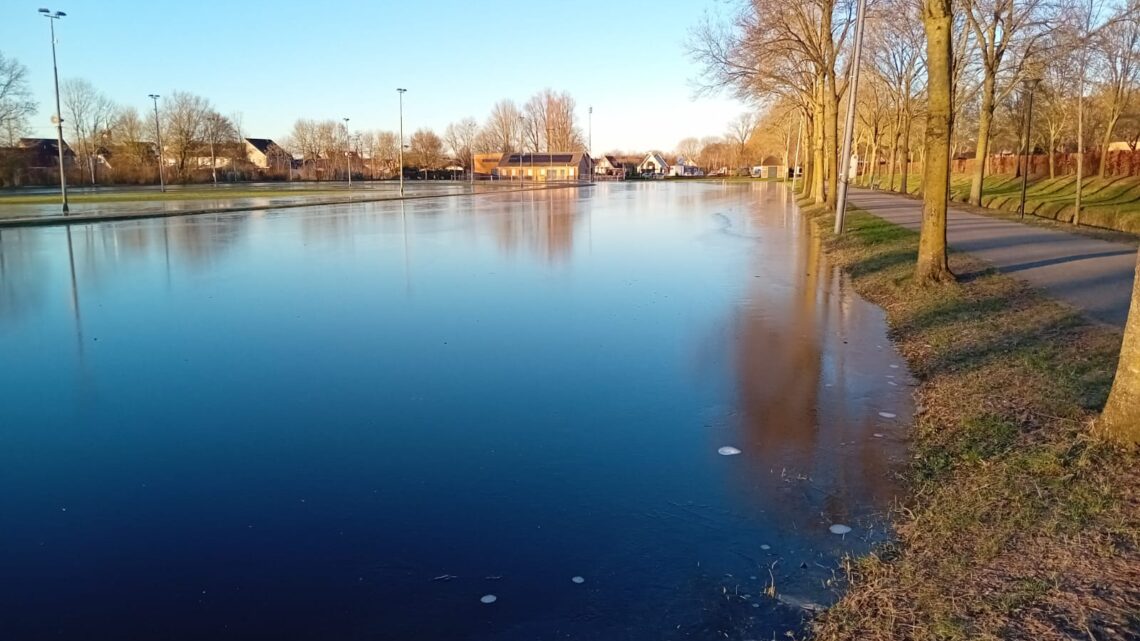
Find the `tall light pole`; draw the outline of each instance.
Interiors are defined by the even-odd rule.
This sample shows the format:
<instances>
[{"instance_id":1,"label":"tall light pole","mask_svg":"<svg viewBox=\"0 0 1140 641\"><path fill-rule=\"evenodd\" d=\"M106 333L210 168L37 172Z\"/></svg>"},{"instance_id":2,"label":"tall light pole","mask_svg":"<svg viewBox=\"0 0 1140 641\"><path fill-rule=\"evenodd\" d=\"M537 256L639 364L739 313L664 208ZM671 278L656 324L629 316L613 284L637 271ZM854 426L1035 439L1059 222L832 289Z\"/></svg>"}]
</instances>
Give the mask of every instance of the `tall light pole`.
<instances>
[{"instance_id":1,"label":"tall light pole","mask_svg":"<svg viewBox=\"0 0 1140 641\"><path fill-rule=\"evenodd\" d=\"M399 185L400 195L404 196L404 174L403 153L404 143L403 114L402 101L403 95L407 92L407 88L396 88L399 95Z\"/></svg>"},{"instance_id":2,"label":"tall light pole","mask_svg":"<svg viewBox=\"0 0 1140 641\"><path fill-rule=\"evenodd\" d=\"M54 22L66 16L62 11L52 11L46 8L41 8L37 11L50 21L54 81L56 110L53 120L57 128L57 145L63 214L67 215L69 211L64 159L63 122L60 103L60 99L54 28Z\"/></svg>"},{"instance_id":3,"label":"tall light pole","mask_svg":"<svg viewBox=\"0 0 1140 641\"><path fill-rule=\"evenodd\" d=\"M1028 107L1025 122L1024 131L1025 141L1024 145L1025 155L1025 164L1022 176L1022 182L1020 194L1019 215L1020 220L1024 218L1028 175L1030 168L1030 155L1031 145L1030 141L1033 100L1035 89L1040 80L1039 78L1027 78L1022 81L1028 94Z\"/></svg>"},{"instance_id":4,"label":"tall light pole","mask_svg":"<svg viewBox=\"0 0 1140 641\"><path fill-rule=\"evenodd\" d=\"M157 105L157 101L160 96L156 94L149 94L148 97L152 99L154 106L154 114L156 130L157 154L157 160L159 172L160 184L160 191L165 192L164 174L163 167L163 153L160 122Z\"/></svg>"},{"instance_id":5,"label":"tall light pole","mask_svg":"<svg viewBox=\"0 0 1140 641\"><path fill-rule=\"evenodd\" d=\"M587 180L592 181L595 172L594 167L594 160L592 148L592 118L593 108L591 104L588 109L588 142L589 152L588 154L590 162L589 161L590 175ZM578 177L581 181L581 176Z\"/></svg>"},{"instance_id":6,"label":"tall light pole","mask_svg":"<svg viewBox=\"0 0 1140 641\"><path fill-rule=\"evenodd\" d=\"M840 160L842 168L839 177L837 193L836 218L834 232L839 235L843 231L848 188L848 177L850 169L850 159L856 114L859 76L860 72L861 50L865 18L865 0L859 0L857 12L857 25L848 98L843 149Z\"/></svg>"},{"instance_id":7,"label":"tall light pole","mask_svg":"<svg viewBox=\"0 0 1140 641\"><path fill-rule=\"evenodd\" d=\"M801 143L803 136L803 131L804 119L803 114L801 111L799 120L799 124L796 142L796 150L792 168L792 176L791 189L793 200L795 197L795 192L797 176L799 165L801 147Z\"/></svg>"},{"instance_id":8,"label":"tall light pole","mask_svg":"<svg viewBox=\"0 0 1140 641\"><path fill-rule=\"evenodd\" d=\"M346 158L347 180L348 187L351 188L352 183L351 178L351 138L349 134L348 124L350 120L347 116L342 119L344 123L346 150L345 154Z\"/></svg>"}]
</instances>

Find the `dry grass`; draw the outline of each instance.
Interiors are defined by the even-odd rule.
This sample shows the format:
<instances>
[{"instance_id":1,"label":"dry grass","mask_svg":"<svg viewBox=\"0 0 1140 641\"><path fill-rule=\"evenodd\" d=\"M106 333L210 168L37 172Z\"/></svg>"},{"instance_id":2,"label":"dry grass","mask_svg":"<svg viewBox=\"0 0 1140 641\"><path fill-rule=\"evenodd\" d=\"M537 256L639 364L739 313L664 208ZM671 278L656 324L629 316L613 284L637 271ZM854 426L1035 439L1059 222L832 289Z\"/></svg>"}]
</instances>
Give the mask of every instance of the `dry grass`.
<instances>
[{"instance_id":1,"label":"dry grass","mask_svg":"<svg viewBox=\"0 0 1140 641\"><path fill-rule=\"evenodd\" d=\"M922 289L910 283L918 235L856 210L849 216L846 236L829 240L831 256L849 273L861 294L886 308L895 340L919 382L909 478L910 494L895 513L896 542L870 555L845 562L850 586L841 601L813 624L816 639L888 639L1140 639L1140 467L1135 453L1120 451L1089 437L1088 424L1107 397L1120 340L1119 332L1087 321L1071 308L1051 300L966 255L954 254L950 263L960 283ZM814 213L828 230L827 215Z\"/></svg>"}]
</instances>

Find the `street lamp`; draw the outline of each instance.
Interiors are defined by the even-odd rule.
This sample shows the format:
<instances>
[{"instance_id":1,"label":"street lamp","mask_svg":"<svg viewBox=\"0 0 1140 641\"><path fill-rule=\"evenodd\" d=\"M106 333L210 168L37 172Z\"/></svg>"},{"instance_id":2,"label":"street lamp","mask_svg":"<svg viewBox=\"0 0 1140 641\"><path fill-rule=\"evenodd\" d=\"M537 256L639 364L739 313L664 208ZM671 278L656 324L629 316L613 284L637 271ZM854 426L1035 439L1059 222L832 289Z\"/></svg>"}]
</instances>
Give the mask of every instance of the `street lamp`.
<instances>
[{"instance_id":1,"label":"street lamp","mask_svg":"<svg viewBox=\"0 0 1140 641\"><path fill-rule=\"evenodd\" d=\"M836 217L834 231L837 235L843 232L848 188L848 177L850 169L850 158L854 130L861 56L861 50L865 17L865 0L859 0L857 12L857 25L852 63L851 82L848 94L848 100L843 149L840 160L842 169L839 175L836 205Z\"/></svg>"},{"instance_id":2,"label":"street lamp","mask_svg":"<svg viewBox=\"0 0 1140 641\"><path fill-rule=\"evenodd\" d=\"M161 129L157 105L157 101L160 96L156 94L149 94L148 97L153 100L154 108L154 114L156 130L157 155L160 183L160 191L165 192L164 174L163 167L163 152L161 136Z\"/></svg>"},{"instance_id":3,"label":"street lamp","mask_svg":"<svg viewBox=\"0 0 1140 641\"><path fill-rule=\"evenodd\" d=\"M347 116L342 119L344 123L346 145L347 149L345 153L346 157L346 160L348 188L351 188L352 183L351 180L351 141L349 133L348 124L350 120Z\"/></svg>"},{"instance_id":4,"label":"street lamp","mask_svg":"<svg viewBox=\"0 0 1140 641\"><path fill-rule=\"evenodd\" d=\"M404 194L404 174L403 155L404 141L403 118L402 99L407 90L406 88L396 88L399 95L399 186L401 198Z\"/></svg>"},{"instance_id":5,"label":"street lamp","mask_svg":"<svg viewBox=\"0 0 1140 641\"><path fill-rule=\"evenodd\" d=\"M60 104L59 84L54 31L54 22L66 16L66 12L58 11L52 11L46 8L41 8L37 11L50 21L54 84L55 90L56 112L52 119L57 128L57 145L63 214L67 215L69 211L64 161L63 122Z\"/></svg>"},{"instance_id":6,"label":"street lamp","mask_svg":"<svg viewBox=\"0 0 1140 641\"><path fill-rule=\"evenodd\" d=\"M1022 178L1019 209L1019 218L1024 219L1025 206L1027 186L1027 179L1030 167L1030 141L1033 100L1035 89L1041 78L1025 78L1022 82L1028 95L1028 105L1024 128L1024 140L1025 162Z\"/></svg>"}]
</instances>

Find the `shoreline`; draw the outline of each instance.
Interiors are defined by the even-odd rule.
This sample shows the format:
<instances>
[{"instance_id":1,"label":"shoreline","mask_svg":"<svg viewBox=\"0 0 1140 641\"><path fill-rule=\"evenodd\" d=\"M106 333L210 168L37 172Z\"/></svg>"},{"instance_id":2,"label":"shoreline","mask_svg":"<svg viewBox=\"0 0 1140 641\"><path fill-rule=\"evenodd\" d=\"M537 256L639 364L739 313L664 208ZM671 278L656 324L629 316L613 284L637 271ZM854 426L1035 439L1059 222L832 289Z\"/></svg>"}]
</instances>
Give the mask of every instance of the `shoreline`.
<instances>
[{"instance_id":1,"label":"shoreline","mask_svg":"<svg viewBox=\"0 0 1140 641\"><path fill-rule=\"evenodd\" d=\"M35 216L0 218L0 229L7 228L62 226L118 221L234 213L269 210L379 202L398 201L514 193L595 186L591 183L556 184L521 188L504 188L491 191L375 197L323 199L303 202L175 210L144 210L125 212L96 212L67 215L55 214L47 216Z\"/></svg>"},{"instance_id":2,"label":"shoreline","mask_svg":"<svg viewBox=\"0 0 1140 641\"><path fill-rule=\"evenodd\" d=\"M800 212L821 228L828 257L847 273L858 294L885 309L892 339L919 383L903 497L891 518L895 539L865 556L843 560L846 588L837 603L810 625L816 639L943 639L976 638L1063 639L1073 638L1128 639L1140 634L1140 476L1128 455L1090 436L1088 427L1106 399L1119 351L1121 331L1098 323L967 254L951 251L950 262L960 282L926 289L914 288L910 282L918 234L853 208L849 213L847 234L837 238L831 231L833 213L802 203Z\"/></svg>"}]
</instances>

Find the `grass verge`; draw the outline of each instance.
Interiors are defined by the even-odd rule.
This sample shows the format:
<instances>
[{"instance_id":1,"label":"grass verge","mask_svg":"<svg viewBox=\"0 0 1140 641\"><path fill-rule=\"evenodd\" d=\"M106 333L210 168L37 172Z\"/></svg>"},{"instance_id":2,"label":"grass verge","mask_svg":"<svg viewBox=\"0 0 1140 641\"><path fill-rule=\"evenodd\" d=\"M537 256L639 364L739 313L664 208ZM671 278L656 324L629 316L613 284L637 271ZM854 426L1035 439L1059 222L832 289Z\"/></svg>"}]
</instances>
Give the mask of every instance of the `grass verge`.
<instances>
[{"instance_id":1,"label":"grass verge","mask_svg":"<svg viewBox=\"0 0 1140 641\"><path fill-rule=\"evenodd\" d=\"M849 584L841 600L813 624L814 636L821 640L1086 639L1140 639L1140 466L1135 455L1090 438L1087 426L1107 396L1119 348L1120 332L1085 320L1081 314L964 254L952 254L951 266L961 279L957 284L918 289L911 280L918 235L861 211L850 212L844 237L828 236L829 255L848 273L858 292L886 309L893 337L919 381L908 478L909 493L895 512L896 541L869 555L844 562ZM831 215L807 208L828 235Z\"/></svg>"},{"instance_id":2,"label":"grass verge","mask_svg":"<svg viewBox=\"0 0 1140 641\"><path fill-rule=\"evenodd\" d=\"M1101 178L1096 176L1083 179L1081 224L1133 234L1140 234L1140 177L1113 177ZM1073 218L1076 181L1074 176L1068 175L1055 178L1031 178L1026 191L1026 212L1040 218L1070 224ZM993 174L985 177L982 203L984 209L1008 214L1019 211L1021 179L1011 174ZM951 198L958 203L966 203L970 192L972 176L964 174L952 174L951 179ZM918 195L921 190L921 172L912 172L908 177L908 195ZM885 189L888 184L897 191L901 181L899 175L890 175L875 178ZM862 181L858 186L866 186Z\"/></svg>"}]
</instances>

